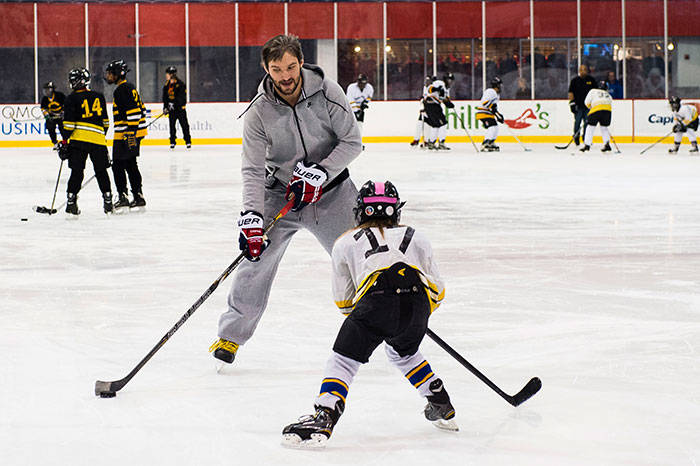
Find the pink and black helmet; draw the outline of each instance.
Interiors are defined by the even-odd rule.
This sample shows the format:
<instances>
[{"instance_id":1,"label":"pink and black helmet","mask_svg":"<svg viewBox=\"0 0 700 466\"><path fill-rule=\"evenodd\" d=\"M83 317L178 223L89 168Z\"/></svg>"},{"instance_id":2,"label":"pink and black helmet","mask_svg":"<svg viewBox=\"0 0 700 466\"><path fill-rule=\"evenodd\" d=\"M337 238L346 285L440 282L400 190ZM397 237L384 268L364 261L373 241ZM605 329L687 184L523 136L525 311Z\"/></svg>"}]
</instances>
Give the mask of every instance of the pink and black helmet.
<instances>
[{"instance_id":1,"label":"pink and black helmet","mask_svg":"<svg viewBox=\"0 0 700 466\"><path fill-rule=\"evenodd\" d=\"M365 183L360 189L358 194L356 207L354 209L355 218L358 225L373 219L391 219L397 224L400 219L400 210L406 202L401 202L396 188L390 181L380 182L374 182L370 180Z\"/></svg>"}]
</instances>

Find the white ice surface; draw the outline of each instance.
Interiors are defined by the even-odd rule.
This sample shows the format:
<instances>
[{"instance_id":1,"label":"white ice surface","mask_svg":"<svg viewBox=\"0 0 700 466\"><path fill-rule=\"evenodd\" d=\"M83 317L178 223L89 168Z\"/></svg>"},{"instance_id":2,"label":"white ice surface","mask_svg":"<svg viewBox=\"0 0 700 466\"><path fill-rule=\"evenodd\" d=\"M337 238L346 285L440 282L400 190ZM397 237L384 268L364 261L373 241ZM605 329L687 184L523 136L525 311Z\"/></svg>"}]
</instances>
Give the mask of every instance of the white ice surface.
<instances>
[{"instance_id":1,"label":"white ice surface","mask_svg":"<svg viewBox=\"0 0 700 466\"><path fill-rule=\"evenodd\" d=\"M379 351L361 371L350 391L347 408L325 452L293 451L280 447L281 427L310 411L327 357L342 319L330 297L329 259L308 232L297 235L282 262L266 312L253 339L241 349L234 367L218 375L209 352L232 278L228 279L113 400L94 397L94 381L123 378L238 254L234 221L240 205L239 147L196 147L190 152L145 146L141 158L147 213L105 217L94 181L80 194L81 217L76 221L31 212L32 205L50 205L59 160L50 149L0 149L0 298L0 464L5 465L452 465L698 465L700 454L700 157L665 155L663 146L639 157L640 146L622 146L623 154L575 156L542 144L529 153L507 143L501 154L475 155L468 144L455 144L449 154L410 150L407 145L371 145L350 168L355 181L392 179L407 202L402 219L431 238L448 290L443 306L431 317L431 328L511 395L535 375L544 381L541 392L517 409L510 406L427 338L421 349L445 383L456 408L460 432L451 434L436 430L422 416L423 401ZM64 201L66 168L56 204Z\"/></svg>"}]
</instances>

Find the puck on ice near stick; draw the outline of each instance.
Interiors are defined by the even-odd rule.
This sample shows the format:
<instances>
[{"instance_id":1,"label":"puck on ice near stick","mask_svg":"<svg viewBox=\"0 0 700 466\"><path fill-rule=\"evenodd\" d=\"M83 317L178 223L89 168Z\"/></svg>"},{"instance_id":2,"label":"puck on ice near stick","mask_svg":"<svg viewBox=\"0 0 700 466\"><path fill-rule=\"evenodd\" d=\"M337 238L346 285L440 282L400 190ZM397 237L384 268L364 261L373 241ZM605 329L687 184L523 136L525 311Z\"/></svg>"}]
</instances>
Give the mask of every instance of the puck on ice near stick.
<instances>
[{"instance_id":1,"label":"puck on ice near stick","mask_svg":"<svg viewBox=\"0 0 700 466\"><path fill-rule=\"evenodd\" d=\"M19 220L24 221L28 221L28 218L22 218Z\"/></svg>"},{"instance_id":2,"label":"puck on ice near stick","mask_svg":"<svg viewBox=\"0 0 700 466\"><path fill-rule=\"evenodd\" d=\"M108 391L106 392L100 392L100 397L103 398L111 398L116 396L116 392Z\"/></svg>"}]
</instances>

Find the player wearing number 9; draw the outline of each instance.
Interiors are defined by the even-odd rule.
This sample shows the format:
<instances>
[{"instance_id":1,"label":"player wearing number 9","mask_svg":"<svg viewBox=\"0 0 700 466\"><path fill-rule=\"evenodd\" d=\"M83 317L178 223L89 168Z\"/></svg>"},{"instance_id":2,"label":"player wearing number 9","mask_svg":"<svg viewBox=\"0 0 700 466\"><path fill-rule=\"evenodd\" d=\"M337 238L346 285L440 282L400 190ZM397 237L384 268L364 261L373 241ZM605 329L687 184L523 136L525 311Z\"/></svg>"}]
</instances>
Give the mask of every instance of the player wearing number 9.
<instances>
[{"instance_id":1,"label":"player wearing number 9","mask_svg":"<svg viewBox=\"0 0 700 466\"><path fill-rule=\"evenodd\" d=\"M109 124L109 119L106 112L106 104L104 95L89 89L90 73L84 68L75 68L69 72L69 84L73 91L66 99L64 106L64 128L68 135L68 141L62 141L59 155L63 160L67 159L71 172L67 188L67 199L66 212L75 215L80 213L77 203L77 198L84 175L85 164L89 155L93 165L97 181L100 189L103 194L104 208L105 213L111 212L112 208L111 182L107 170L109 166L109 160L105 137Z\"/></svg>"},{"instance_id":2,"label":"player wearing number 9","mask_svg":"<svg viewBox=\"0 0 700 466\"><path fill-rule=\"evenodd\" d=\"M108 64L105 71L105 79L110 84L116 84L113 95L114 141L113 146L113 172L119 198L114 208L118 211L125 207L141 207L146 205L142 190L142 177L138 167L137 160L140 150L140 143L147 133L145 120L146 110L134 85L126 81L126 75L129 70L124 60L115 60ZM129 204L127 184L127 174L134 200Z\"/></svg>"}]
</instances>

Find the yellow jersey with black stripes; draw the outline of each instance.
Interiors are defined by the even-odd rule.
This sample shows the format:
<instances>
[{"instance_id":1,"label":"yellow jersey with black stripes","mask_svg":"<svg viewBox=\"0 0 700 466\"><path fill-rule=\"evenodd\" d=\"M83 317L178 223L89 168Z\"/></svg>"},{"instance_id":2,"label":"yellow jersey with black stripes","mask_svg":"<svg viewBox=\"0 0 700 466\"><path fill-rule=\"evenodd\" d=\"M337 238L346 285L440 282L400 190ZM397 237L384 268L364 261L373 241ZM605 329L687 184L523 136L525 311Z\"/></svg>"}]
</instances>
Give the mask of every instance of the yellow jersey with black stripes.
<instances>
[{"instance_id":1,"label":"yellow jersey with black stripes","mask_svg":"<svg viewBox=\"0 0 700 466\"><path fill-rule=\"evenodd\" d=\"M585 106L589 109L588 113L589 115L601 111L612 111L612 97L606 90L600 89L591 89L586 96L585 101Z\"/></svg>"},{"instance_id":2,"label":"yellow jersey with black stripes","mask_svg":"<svg viewBox=\"0 0 700 466\"><path fill-rule=\"evenodd\" d=\"M444 285L440 277L433 255L431 246L427 238L409 226L402 226L380 229L376 227L358 228L351 230L343 235L336 241L331 254L333 267L332 286L335 303L343 313L348 314L377 280L382 272L399 262L405 263L418 272L431 305L431 312L439 306L444 296Z\"/></svg>"},{"instance_id":3,"label":"yellow jersey with black stripes","mask_svg":"<svg viewBox=\"0 0 700 466\"><path fill-rule=\"evenodd\" d=\"M109 119L104 94L84 88L75 91L67 97L64 106L64 119L63 124L65 131L70 132L69 141L81 141L106 146L106 142L105 135L109 126Z\"/></svg>"},{"instance_id":4,"label":"yellow jersey with black stripes","mask_svg":"<svg viewBox=\"0 0 700 466\"><path fill-rule=\"evenodd\" d=\"M120 140L125 139L125 134L130 133L135 133L137 138L145 137L147 133L145 117L146 117L146 109L142 102L139 94L134 85L124 80L122 80L117 83L113 96L114 140Z\"/></svg>"}]
</instances>

